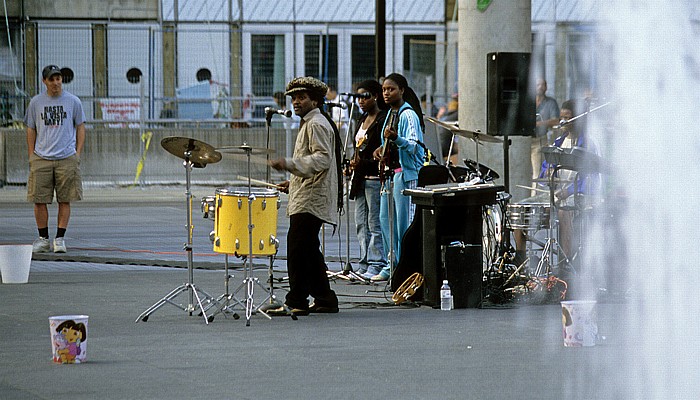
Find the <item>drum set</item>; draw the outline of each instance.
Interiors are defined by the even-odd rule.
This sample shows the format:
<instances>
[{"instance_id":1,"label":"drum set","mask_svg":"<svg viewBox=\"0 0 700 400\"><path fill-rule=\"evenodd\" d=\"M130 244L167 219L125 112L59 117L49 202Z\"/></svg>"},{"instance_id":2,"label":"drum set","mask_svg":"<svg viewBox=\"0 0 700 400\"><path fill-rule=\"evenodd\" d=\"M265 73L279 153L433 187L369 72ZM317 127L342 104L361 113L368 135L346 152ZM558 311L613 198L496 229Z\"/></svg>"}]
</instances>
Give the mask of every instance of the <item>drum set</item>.
<instances>
[{"instance_id":1,"label":"drum set","mask_svg":"<svg viewBox=\"0 0 700 400\"><path fill-rule=\"evenodd\" d=\"M279 246L277 236L277 219L281 201L277 189L253 187L250 170L251 155L273 152L267 149L254 148L248 145L215 148L199 140L183 137L166 137L161 142L161 146L172 155L183 159L186 172L186 204L187 238L184 248L187 252L188 281L175 288L139 315L135 322L147 321L150 315L165 304L171 304L192 315L197 309L207 325L218 314L230 314L236 319L241 318L234 310L239 307L245 310L246 326L250 325L251 316L257 312L271 319L266 310L285 308L276 299L274 292L273 265ZM225 270L224 293L217 297L212 296L195 286L193 279L192 238L192 199L190 174L192 167L203 168L208 164L219 162L222 158L222 154L243 155L247 158L247 186L218 188L213 196L206 196L201 199L201 209L204 218L212 221L213 227L210 237L214 252L225 255ZM229 254L243 259L245 276L239 286L233 291L229 290L230 279L234 277L229 272ZM252 276L254 257L268 257L268 286L263 285L258 278ZM255 303L253 289L257 286L266 291L267 295L262 301ZM177 304L174 299L183 292L188 292L188 305ZM297 319L295 315L289 313L293 319ZM242 292L243 299L237 297ZM209 310L215 310L208 316Z\"/></svg>"}]
</instances>

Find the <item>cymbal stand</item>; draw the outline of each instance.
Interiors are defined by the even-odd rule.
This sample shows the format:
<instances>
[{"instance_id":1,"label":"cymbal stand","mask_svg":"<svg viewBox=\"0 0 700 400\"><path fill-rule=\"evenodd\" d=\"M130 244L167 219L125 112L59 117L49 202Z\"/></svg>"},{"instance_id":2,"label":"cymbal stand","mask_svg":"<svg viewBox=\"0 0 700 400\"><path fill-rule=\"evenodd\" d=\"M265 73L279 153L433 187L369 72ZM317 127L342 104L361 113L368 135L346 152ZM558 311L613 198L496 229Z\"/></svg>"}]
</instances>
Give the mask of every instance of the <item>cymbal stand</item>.
<instances>
[{"instance_id":1,"label":"cymbal stand","mask_svg":"<svg viewBox=\"0 0 700 400\"><path fill-rule=\"evenodd\" d=\"M190 183L191 179L190 175L193 164L190 159L193 154L189 150L184 153L185 158L184 165L186 173L186 207L187 231L188 235L187 240L183 247L187 254L187 259L188 281L177 287L163 297L139 315L135 322L141 321L146 322L151 314L167 303L175 306L186 312L191 316L198 306L206 324L210 323L210 317L208 317L205 310L204 303L219 303L212 296L195 286L193 282L193 269L192 240L193 225L192 222L192 196ZM173 301L178 295L186 291L188 292L188 304L184 306ZM195 297L197 301L196 308L194 302Z\"/></svg>"},{"instance_id":2,"label":"cymbal stand","mask_svg":"<svg viewBox=\"0 0 700 400\"><path fill-rule=\"evenodd\" d=\"M554 181L560 166L557 165L550 174L549 179L550 201L550 213L549 224L547 232L548 236L542 250L542 254L535 270L535 276L542 276L549 277L552 272L552 258L555 251L559 257L563 256L567 265L570 261L566 254L553 234L553 229L554 221L558 221L558 216L555 197L555 188Z\"/></svg>"}]
</instances>

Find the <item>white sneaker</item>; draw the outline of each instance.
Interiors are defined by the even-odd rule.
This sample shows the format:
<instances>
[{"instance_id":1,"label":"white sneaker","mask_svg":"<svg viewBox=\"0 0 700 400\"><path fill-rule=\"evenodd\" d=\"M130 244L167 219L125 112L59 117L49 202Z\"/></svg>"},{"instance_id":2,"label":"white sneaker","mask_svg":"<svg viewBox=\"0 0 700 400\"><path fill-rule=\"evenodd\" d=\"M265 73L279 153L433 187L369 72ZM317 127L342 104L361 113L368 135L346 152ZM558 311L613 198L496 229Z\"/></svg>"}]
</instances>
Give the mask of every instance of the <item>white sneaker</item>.
<instances>
[{"instance_id":1,"label":"white sneaker","mask_svg":"<svg viewBox=\"0 0 700 400\"><path fill-rule=\"evenodd\" d=\"M44 238L40 237L33 242L33 247L32 252L35 253L40 253L49 252L50 250L50 243L48 238Z\"/></svg>"},{"instance_id":2,"label":"white sneaker","mask_svg":"<svg viewBox=\"0 0 700 400\"><path fill-rule=\"evenodd\" d=\"M54 253L66 253L67 250L65 244L64 239L63 237L59 237L54 239Z\"/></svg>"}]
</instances>

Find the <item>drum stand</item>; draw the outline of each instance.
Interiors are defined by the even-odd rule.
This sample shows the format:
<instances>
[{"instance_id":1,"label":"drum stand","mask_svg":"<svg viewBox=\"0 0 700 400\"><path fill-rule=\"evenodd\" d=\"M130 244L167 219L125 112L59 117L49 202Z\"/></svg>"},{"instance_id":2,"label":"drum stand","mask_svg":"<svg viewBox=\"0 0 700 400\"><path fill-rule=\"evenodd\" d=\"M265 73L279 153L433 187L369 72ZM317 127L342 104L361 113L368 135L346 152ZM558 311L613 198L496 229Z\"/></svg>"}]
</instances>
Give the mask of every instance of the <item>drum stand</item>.
<instances>
[{"instance_id":1,"label":"drum stand","mask_svg":"<svg viewBox=\"0 0 700 400\"><path fill-rule=\"evenodd\" d=\"M569 265L570 261L568 257L553 234L553 226L558 219L558 208L556 207L555 192L555 188L554 184L556 173L560 167L557 165L550 175L549 179L550 201L550 221L547 232L548 236L542 248L542 254L535 270L535 276L540 277L549 277L552 272L552 258L555 252L559 257L563 257L566 263Z\"/></svg>"},{"instance_id":2,"label":"drum stand","mask_svg":"<svg viewBox=\"0 0 700 400\"><path fill-rule=\"evenodd\" d=\"M174 289L138 316L135 322L141 321L146 322L151 314L167 303L175 306L186 312L191 316L198 306L206 324L210 323L210 318L206 314L204 303L218 303L218 301L208 294L194 285L193 280L192 230L193 232L192 217L192 196L190 188L190 175L193 164L190 158L192 155L191 150L184 153L185 158L184 165L186 172L186 210L187 228L188 236L183 248L187 253L188 282L182 284ZM173 301L178 295L188 290L188 304L184 306ZM197 301L196 308L194 302L195 296Z\"/></svg>"},{"instance_id":3,"label":"drum stand","mask_svg":"<svg viewBox=\"0 0 700 400\"><path fill-rule=\"evenodd\" d=\"M244 264L245 276L242 282L234 292L232 298L239 304L244 306L246 318L246 326L250 326L250 321L251 317L254 312L259 312L267 318L271 319L273 318L266 312L274 308L284 308L294 321L298 317L287 310L285 306L275 302L275 298L272 283L272 271L274 255L270 255L270 262L268 271L270 280L269 295L259 304L255 306L254 297L254 286L257 285L264 290L267 289L258 279L252 276L253 268L253 233L254 225L252 219L252 204L255 199L251 186L251 159L252 147L245 144L240 147L245 150L247 158L248 198L248 238L249 252L244 258ZM235 298L235 294L244 288L245 286L245 303ZM220 309L227 312L228 307ZM268 299L270 300L269 305L265 305Z\"/></svg>"}]
</instances>

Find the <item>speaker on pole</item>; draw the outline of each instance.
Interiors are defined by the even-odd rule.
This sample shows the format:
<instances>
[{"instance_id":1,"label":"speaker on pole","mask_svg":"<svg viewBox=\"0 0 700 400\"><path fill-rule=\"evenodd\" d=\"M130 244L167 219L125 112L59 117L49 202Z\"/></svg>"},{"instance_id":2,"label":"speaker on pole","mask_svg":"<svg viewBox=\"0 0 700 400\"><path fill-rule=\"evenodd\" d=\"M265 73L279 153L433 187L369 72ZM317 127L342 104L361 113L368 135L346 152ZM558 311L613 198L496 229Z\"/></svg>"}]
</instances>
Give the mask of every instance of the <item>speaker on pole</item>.
<instances>
[{"instance_id":1,"label":"speaker on pole","mask_svg":"<svg viewBox=\"0 0 700 400\"><path fill-rule=\"evenodd\" d=\"M493 52L487 54L487 131L489 135L524 136L532 136L534 131L536 111L534 90L530 92L529 77L530 53Z\"/></svg>"}]
</instances>

